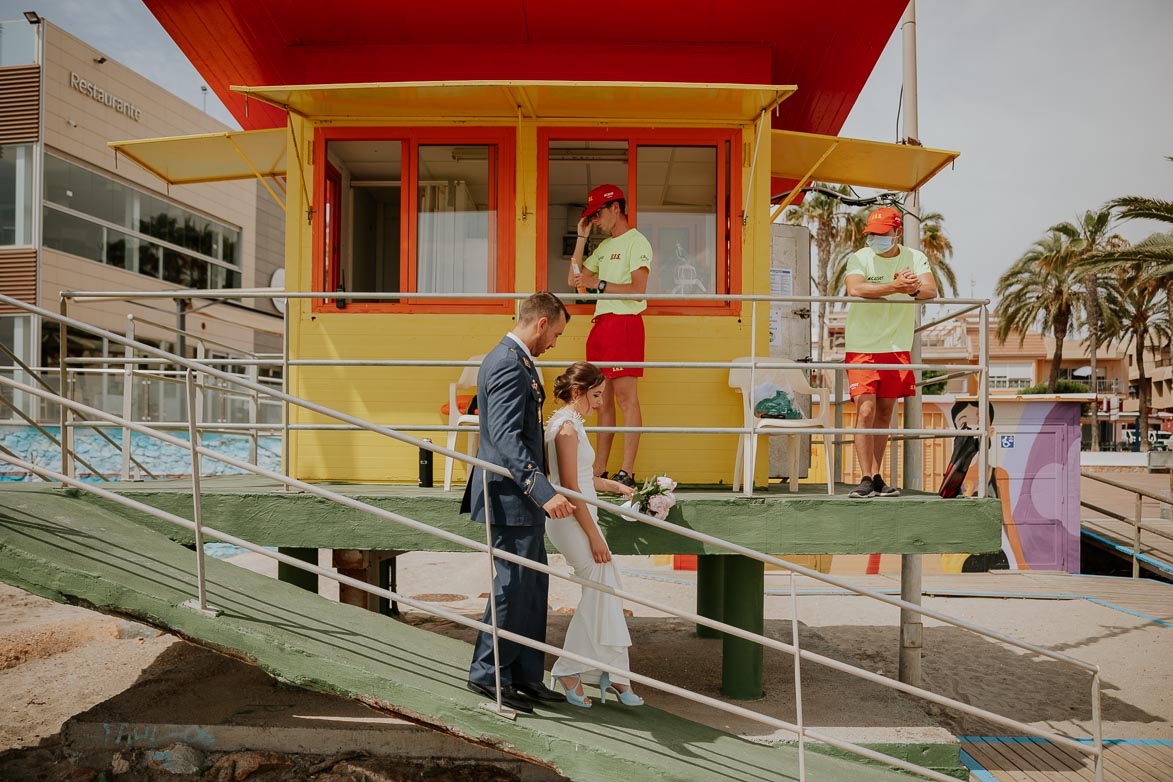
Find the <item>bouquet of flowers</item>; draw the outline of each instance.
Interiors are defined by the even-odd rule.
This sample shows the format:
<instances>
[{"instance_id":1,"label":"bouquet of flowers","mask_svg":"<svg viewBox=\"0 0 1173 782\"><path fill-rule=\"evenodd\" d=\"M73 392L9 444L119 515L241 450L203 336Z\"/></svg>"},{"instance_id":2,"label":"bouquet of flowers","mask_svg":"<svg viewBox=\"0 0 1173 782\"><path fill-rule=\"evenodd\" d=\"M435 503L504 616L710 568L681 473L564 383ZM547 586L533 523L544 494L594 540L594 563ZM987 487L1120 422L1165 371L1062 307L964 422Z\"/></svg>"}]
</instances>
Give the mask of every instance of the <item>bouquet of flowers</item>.
<instances>
[{"instance_id":1,"label":"bouquet of flowers","mask_svg":"<svg viewBox=\"0 0 1173 782\"><path fill-rule=\"evenodd\" d=\"M659 519L664 519L668 516L669 510L677 503L673 492L678 485L675 481L664 475L648 478L641 487L635 490L631 500L623 506L635 509Z\"/></svg>"}]
</instances>

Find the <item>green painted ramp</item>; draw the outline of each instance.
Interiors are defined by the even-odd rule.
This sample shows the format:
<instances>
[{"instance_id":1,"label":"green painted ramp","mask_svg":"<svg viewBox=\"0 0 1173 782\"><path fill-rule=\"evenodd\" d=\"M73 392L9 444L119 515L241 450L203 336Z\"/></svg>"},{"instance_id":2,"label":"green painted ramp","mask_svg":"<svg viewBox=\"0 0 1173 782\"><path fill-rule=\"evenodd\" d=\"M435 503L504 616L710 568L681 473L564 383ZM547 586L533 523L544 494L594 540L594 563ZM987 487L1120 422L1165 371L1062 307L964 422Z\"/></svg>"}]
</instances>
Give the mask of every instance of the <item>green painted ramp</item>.
<instances>
[{"instance_id":1,"label":"green painted ramp","mask_svg":"<svg viewBox=\"0 0 1173 782\"><path fill-rule=\"evenodd\" d=\"M375 708L551 768L574 780L797 780L797 749L755 744L649 707L638 709L598 706L586 713L564 704L509 722L478 708L482 700L464 688L471 646L360 609L328 601L316 595L217 560L207 560L208 601L224 613L212 619L180 605L195 595L195 553L115 512L80 499L75 492L0 491L0 579L40 596L134 619L166 630L195 643L256 664L278 679L302 687L352 698ZM808 779L860 782L911 778L893 770L811 752L806 757Z\"/></svg>"}]
</instances>

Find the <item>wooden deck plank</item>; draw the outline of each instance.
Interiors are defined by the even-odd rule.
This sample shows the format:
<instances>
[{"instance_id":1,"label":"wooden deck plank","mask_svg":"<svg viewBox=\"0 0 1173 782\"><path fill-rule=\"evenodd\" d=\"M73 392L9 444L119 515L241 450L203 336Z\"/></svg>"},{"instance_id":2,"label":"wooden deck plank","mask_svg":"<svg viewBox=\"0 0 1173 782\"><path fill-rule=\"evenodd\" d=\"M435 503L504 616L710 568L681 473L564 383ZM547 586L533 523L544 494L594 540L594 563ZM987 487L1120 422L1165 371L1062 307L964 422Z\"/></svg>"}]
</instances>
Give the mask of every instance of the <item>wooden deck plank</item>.
<instances>
[{"instance_id":1,"label":"wooden deck plank","mask_svg":"<svg viewBox=\"0 0 1173 782\"><path fill-rule=\"evenodd\" d=\"M985 760L981 761L983 766L992 773L999 771L1009 775L1004 778L1021 782L1054 782L1046 776L1045 771L1038 769L1036 760L1022 753L1016 744L990 741L992 742L980 742L981 751ZM965 745L967 750L978 747L979 743L972 742Z\"/></svg>"},{"instance_id":2,"label":"wooden deck plank","mask_svg":"<svg viewBox=\"0 0 1173 782\"><path fill-rule=\"evenodd\" d=\"M1112 763L1121 767L1131 769L1137 782L1168 782L1173 776L1173 766L1163 765L1157 760L1147 746L1132 744L1112 744L1106 754L1106 760L1110 757Z\"/></svg>"},{"instance_id":3,"label":"wooden deck plank","mask_svg":"<svg viewBox=\"0 0 1173 782\"><path fill-rule=\"evenodd\" d=\"M1054 778L1058 780L1094 780L1094 771L1091 756L1086 755L1055 744L1051 742L1034 743L1035 748L1050 759L1054 767Z\"/></svg>"},{"instance_id":4,"label":"wooden deck plank","mask_svg":"<svg viewBox=\"0 0 1173 782\"><path fill-rule=\"evenodd\" d=\"M971 757L981 765L986 772L1001 782L1022 782L1025 778L1020 772L1013 768L1009 768L1012 764L999 753L994 750L993 745L987 742L968 742L962 747Z\"/></svg>"}]
</instances>

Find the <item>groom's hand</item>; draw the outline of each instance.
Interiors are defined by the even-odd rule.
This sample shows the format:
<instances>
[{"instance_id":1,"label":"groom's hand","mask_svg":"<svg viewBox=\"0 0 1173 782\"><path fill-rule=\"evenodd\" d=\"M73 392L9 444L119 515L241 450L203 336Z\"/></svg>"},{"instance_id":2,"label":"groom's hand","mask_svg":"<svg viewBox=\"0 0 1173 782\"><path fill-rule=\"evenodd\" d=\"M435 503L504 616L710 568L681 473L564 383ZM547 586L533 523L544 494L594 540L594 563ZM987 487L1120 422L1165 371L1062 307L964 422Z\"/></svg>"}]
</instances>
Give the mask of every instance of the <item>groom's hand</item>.
<instances>
[{"instance_id":1,"label":"groom's hand","mask_svg":"<svg viewBox=\"0 0 1173 782\"><path fill-rule=\"evenodd\" d=\"M549 518L564 518L572 515L575 509L574 504L570 502L567 498L561 495L556 495L542 506Z\"/></svg>"}]
</instances>

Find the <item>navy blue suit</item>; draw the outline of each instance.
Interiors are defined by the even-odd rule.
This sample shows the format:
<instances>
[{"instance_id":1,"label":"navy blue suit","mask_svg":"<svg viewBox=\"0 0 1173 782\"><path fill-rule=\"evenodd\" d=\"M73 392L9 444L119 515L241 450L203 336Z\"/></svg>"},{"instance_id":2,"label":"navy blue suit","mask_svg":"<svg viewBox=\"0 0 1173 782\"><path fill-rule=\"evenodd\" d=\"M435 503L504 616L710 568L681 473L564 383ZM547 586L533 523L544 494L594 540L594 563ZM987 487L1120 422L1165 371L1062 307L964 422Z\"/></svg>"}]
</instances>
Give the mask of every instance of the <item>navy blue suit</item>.
<instances>
[{"instance_id":1,"label":"navy blue suit","mask_svg":"<svg viewBox=\"0 0 1173 782\"><path fill-rule=\"evenodd\" d=\"M547 560L544 542L546 514L542 506L557 494L546 476L542 412L545 394L538 371L524 349L508 335L485 357L478 374L477 391L480 425L479 459L508 468L513 479L487 472L488 497L482 485L484 471L474 466L466 487L462 512L470 510L474 521L486 522L486 505L491 513L493 546L544 564ZM497 558L493 587L499 628L542 642L546 640L548 575ZM499 638L501 686L541 682L544 671L544 653ZM495 687L492 636L482 631L477 638L468 680L487 687ZM491 624L491 607L487 604L483 621Z\"/></svg>"}]
</instances>

